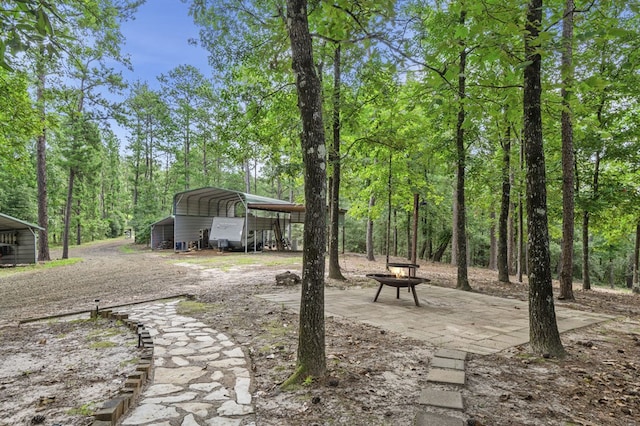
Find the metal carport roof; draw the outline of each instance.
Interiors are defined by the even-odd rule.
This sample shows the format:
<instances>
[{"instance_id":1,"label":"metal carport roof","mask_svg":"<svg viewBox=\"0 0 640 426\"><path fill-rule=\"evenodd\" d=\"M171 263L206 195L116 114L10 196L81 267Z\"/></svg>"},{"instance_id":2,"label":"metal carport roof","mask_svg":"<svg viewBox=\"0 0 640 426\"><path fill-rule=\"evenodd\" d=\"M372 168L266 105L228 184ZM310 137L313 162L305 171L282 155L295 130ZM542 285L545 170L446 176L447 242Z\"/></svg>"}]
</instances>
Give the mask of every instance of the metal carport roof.
<instances>
[{"instance_id":1,"label":"metal carport roof","mask_svg":"<svg viewBox=\"0 0 640 426\"><path fill-rule=\"evenodd\" d=\"M0 231L8 230L21 229L31 229L44 230L40 226L29 223L7 215L0 213Z\"/></svg>"},{"instance_id":2,"label":"metal carport roof","mask_svg":"<svg viewBox=\"0 0 640 426\"><path fill-rule=\"evenodd\" d=\"M304 211L304 207L287 201L231 190L213 187L205 187L197 189L181 192L174 195L174 215L215 216L226 216L233 208L234 204L240 203L249 209L287 212L291 212L293 208L299 209L301 207Z\"/></svg>"}]
</instances>

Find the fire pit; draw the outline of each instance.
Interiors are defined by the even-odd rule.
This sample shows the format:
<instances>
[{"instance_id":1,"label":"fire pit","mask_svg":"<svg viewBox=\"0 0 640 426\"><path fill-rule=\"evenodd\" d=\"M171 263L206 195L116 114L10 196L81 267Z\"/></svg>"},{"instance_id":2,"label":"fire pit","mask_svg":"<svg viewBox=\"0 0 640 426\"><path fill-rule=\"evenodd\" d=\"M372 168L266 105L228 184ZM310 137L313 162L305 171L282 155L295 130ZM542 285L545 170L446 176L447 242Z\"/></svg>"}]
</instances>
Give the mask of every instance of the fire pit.
<instances>
[{"instance_id":1,"label":"fire pit","mask_svg":"<svg viewBox=\"0 0 640 426\"><path fill-rule=\"evenodd\" d=\"M428 279L412 276L399 276L395 274L367 274L366 276L375 280L380 283L380 284L373 302L376 302L383 286L386 285L396 287L396 295L399 300L400 288L408 288L411 290L416 306L420 306L416 293L415 286L424 282L429 282Z\"/></svg>"}]
</instances>

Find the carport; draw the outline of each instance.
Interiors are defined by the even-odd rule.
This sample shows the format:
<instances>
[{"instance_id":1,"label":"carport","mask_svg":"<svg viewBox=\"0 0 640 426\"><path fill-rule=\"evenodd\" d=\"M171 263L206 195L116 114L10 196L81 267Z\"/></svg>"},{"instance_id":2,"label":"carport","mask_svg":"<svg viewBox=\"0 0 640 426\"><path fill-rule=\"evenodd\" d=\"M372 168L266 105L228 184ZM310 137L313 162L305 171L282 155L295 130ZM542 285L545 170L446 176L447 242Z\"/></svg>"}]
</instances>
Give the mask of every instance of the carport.
<instances>
[{"instance_id":1,"label":"carport","mask_svg":"<svg viewBox=\"0 0 640 426\"><path fill-rule=\"evenodd\" d=\"M168 249L174 247L174 225L175 221L173 216L169 216L151 224L150 244L152 249Z\"/></svg>"},{"instance_id":2,"label":"carport","mask_svg":"<svg viewBox=\"0 0 640 426\"><path fill-rule=\"evenodd\" d=\"M0 265L33 264L37 262L37 232L43 228L4 214L0 213Z\"/></svg>"},{"instance_id":3,"label":"carport","mask_svg":"<svg viewBox=\"0 0 640 426\"><path fill-rule=\"evenodd\" d=\"M174 194L173 215L157 222L152 225L152 248L157 249L161 241L173 241L173 247L175 251L183 251L194 246L203 248L214 217L244 217L246 228L255 231L273 230L277 233L290 223L304 223L304 206L286 201L242 192L212 187L207 187ZM171 233L173 238L168 238Z\"/></svg>"}]
</instances>

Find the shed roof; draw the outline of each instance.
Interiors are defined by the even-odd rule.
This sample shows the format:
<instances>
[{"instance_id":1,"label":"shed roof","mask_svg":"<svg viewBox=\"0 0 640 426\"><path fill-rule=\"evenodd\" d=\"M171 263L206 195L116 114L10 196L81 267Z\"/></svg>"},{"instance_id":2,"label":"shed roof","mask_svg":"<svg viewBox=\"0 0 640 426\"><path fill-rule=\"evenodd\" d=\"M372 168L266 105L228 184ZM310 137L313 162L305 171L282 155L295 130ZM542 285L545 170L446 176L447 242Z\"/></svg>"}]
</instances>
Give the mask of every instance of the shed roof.
<instances>
[{"instance_id":1,"label":"shed roof","mask_svg":"<svg viewBox=\"0 0 640 426\"><path fill-rule=\"evenodd\" d=\"M232 215L236 204L243 204L247 209L276 211L285 212L290 212L292 207L298 205L286 201L237 191L211 187L205 187L175 194L173 215L213 216L226 216L228 213Z\"/></svg>"},{"instance_id":2,"label":"shed roof","mask_svg":"<svg viewBox=\"0 0 640 426\"><path fill-rule=\"evenodd\" d=\"M2 213L0 213L0 230L28 229L30 228L33 229L44 230L40 226L29 223L10 216Z\"/></svg>"},{"instance_id":3,"label":"shed roof","mask_svg":"<svg viewBox=\"0 0 640 426\"><path fill-rule=\"evenodd\" d=\"M174 200L178 201L183 200L189 201L191 200L204 201L206 202L213 199L223 201L241 201L247 204L271 204L292 205L294 204L287 201L231 190L213 187L204 187L199 189L189 190L175 194Z\"/></svg>"},{"instance_id":4,"label":"shed roof","mask_svg":"<svg viewBox=\"0 0 640 426\"><path fill-rule=\"evenodd\" d=\"M175 216L171 215L151 224L152 227L162 225L169 225L174 224L175 220Z\"/></svg>"}]
</instances>

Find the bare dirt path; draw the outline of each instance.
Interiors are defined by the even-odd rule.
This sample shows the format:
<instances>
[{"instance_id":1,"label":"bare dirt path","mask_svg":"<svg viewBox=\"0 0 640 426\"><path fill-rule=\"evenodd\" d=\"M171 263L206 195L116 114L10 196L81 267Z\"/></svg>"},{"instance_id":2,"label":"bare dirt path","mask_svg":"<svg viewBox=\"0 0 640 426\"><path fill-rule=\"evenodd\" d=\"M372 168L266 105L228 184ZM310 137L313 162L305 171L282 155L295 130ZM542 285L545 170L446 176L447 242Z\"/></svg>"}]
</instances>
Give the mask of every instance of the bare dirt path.
<instances>
[{"instance_id":1,"label":"bare dirt path","mask_svg":"<svg viewBox=\"0 0 640 426\"><path fill-rule=\"evenodd\" d=\"M75 264L48 269L41 269L0 278L0 325L27 319L84 310L91 310L95 305L94 300L99 299L102 307L186 293L193 290L198 280L198 273L192 269L177 266L168 262L159 255L151 252L140 252L130 253L124 248L131 244L131 240L119 239L100 242L80 247L70 247L70 258L78 257L83 260ZM54 259L60 256L57 250L51 253Z\"/></svg>"}]
</instances>

